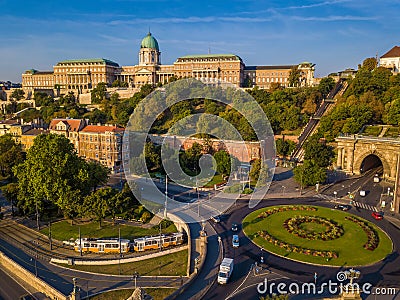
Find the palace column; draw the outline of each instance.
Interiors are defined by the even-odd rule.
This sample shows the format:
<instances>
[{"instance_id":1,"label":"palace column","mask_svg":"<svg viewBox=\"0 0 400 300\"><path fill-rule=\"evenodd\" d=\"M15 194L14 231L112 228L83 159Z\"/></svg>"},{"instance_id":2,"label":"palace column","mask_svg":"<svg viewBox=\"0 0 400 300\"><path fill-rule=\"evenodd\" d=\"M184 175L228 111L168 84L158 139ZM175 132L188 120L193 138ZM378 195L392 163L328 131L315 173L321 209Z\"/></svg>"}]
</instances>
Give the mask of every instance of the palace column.
<instances>
[{"instance_id":1,"label":"palace column","mask_svg":"<svg viewBox=\"0 0 400 300\"><path fill-rule=\"evenodd\" d=\"M338 169L339 168L343 168L342 165L342 160L343 148L338 148L337 164Z\"/></svg>"}]
</instances>

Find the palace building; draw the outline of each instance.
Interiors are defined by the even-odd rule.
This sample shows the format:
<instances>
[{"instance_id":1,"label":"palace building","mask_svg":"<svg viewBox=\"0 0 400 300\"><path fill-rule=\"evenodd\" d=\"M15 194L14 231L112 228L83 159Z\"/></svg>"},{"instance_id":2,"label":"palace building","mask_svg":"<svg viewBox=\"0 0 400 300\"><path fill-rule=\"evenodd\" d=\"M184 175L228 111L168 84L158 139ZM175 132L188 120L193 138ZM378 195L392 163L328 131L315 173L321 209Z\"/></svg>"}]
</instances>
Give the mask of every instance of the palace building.
<instances>
[{"instance_id":1,"label":"palace building","mask_svg":"<svg viewBox=\"0 0 400 300\"><path fill-rule=\"evenodd\" d=\"M268 88L274 83L287 87L289 86L289 76L292 69L297 68L299 72L299 86L314 86L314 64L306 62L295 65L289 65L275 66L271 65L259 66L246 66L241 58L234 54L211 54L189 55L180 57L171 65L161 65L161 54L158 42L150 32L143 39L140 45L138 61L138 65L128 66L121 66L117 63L106 59L82 59L61 61L54 66L52 71L39 71L31 69L22 74L22 85L27 97L37 91L41 91L57 95L73 92L77 95L87 93L101 81L110 85L116 80L126 82L130 88L138 88L145 84L167 83L171 77L180 78L192 77L210 83L229 83L239 87L253 87Z\"/></svg>"}]
</instances>

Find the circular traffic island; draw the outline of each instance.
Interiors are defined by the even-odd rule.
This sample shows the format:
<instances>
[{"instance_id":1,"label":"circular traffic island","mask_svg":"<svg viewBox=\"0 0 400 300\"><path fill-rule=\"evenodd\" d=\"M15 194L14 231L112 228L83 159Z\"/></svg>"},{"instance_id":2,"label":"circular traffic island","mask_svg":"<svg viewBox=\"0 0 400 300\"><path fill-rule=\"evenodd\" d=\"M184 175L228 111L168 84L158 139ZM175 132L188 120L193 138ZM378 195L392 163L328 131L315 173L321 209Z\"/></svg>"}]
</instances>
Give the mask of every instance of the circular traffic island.
<instances>
[{"instance_id":1,"label":"circular traffic island","mask_svg":"<svg viewBox=\"0 0 400 300\"><path fill-rule=\"evenodd\" d=\"M392 252L392 243L389 237L377 226L366 220L345 212L317 206L299 205L284 205L264 208L250 213L243 221L243 231L256 245L265 250L286 258L316 264L338 266L357 266L373 264L383 259Z\"/></svg>"}]
</instances>

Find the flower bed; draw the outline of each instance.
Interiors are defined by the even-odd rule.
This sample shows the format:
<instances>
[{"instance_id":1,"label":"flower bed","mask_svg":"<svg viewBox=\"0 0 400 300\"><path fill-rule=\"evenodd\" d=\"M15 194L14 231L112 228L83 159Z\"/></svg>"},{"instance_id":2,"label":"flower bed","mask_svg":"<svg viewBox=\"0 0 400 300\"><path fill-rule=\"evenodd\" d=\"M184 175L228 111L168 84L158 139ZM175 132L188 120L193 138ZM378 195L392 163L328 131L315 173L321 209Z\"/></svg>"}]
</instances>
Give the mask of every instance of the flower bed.
<instances>
[{"instance_id":1,"label":"flower bed","mask_svg":"<svg viewBox=\"0 0 400 300\"><path fill-rule=\"evenodd\" d=\"M283 227L289 232L299 237L308 239L309 240L324 240L322 241L332 240L338 238L344 234L343 228L336 222L322 217L316 216L296 216L286 220L283 224ZM299 226L304 223L313 223L322 225L326 227L325 232L317 232L303 229Z\"/></svg>"},{"instance_id":2,"label":"flower bed","mask_svg":"<svg viewBox=\"0 0 400 300\"><path fill-rule=\"evenodd\" d=\"M352 216L347 216L346 219L351 221L359 225L363 230L366 234L368 238L367 242L365 243L363 247L368 250L372 251L374 250L378 247L379 243L379 238L377 233L374 228L373 228L367 223L362 220Z\"/></svg>"},{"instance_id":3,"label":"flower bed","mask_svg":"<svg viewBox=\"0 0 400 300\"><path fill-rule=\"evenodd\" d=\"M338 258L339 254L335 251L330 251L311 249L289 244L283 241L278 239L271 235L265 230L258 232L259 236L260 236L270 243L276 246L286 250L286 251L296 253L307 255L317 256L325 258Z\"/></svg>"},{"instance_id":4,"label":"flower bed","mask_svg":"<svg viewBox=\"0 0 400 300\"><path fill-rule=\"evenodd\" d=\"M256 217L259 218L265 218L271 215L279 212L290 211L315 211L319 210L315 207L309 206L302 206L298 205L300 206L285 206L275 207L267 210L261 213Z\"/></svg>"}]
</instances>

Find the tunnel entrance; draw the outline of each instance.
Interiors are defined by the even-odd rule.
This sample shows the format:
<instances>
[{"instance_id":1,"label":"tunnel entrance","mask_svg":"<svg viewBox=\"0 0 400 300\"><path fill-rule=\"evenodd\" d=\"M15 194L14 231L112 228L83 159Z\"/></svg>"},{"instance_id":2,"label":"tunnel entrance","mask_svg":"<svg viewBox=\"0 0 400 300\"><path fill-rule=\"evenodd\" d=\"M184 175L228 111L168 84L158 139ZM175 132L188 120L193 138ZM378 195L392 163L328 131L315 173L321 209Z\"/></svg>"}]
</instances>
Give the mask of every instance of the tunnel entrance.
<instances>
[{"instance_id":1,"label":"tunnel entrance","mask_svg":"<svg viewBox=\"0 0 400 300\"><path fill-rule=\"evenodd\" d=\"M374 169L376 173L378 173L380 176L383 172L383 165L381 159L377 156L373 154L370 154L364 158L361 164L360 171L361 175L362 174L370 170Z\"/></svg>"}]
</instances>

